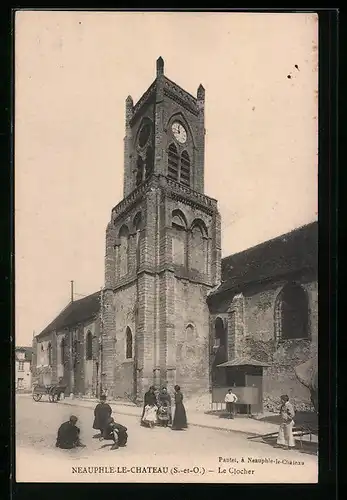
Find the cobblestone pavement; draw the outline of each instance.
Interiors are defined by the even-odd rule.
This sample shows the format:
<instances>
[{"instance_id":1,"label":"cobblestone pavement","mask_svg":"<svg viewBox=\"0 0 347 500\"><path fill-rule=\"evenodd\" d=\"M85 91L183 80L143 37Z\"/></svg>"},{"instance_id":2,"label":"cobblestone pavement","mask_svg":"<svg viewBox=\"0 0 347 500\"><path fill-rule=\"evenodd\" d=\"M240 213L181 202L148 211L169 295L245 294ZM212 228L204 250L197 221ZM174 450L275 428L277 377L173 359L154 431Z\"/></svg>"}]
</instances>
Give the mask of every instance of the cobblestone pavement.
<instances>
[{"instance_id":1,"label":"cobblestone pavement","mask_svg":"<svg viewBox=\"0 0 347 500\"><path fill-rule=\"evenodd\" d=\"M264 443L251 441L243 434L219 430L191 427L184 431L174 431L162 428L147 429L140 426L138 417L114 414L115 420L128 427L129 438L127 447L112 451L109 444L93 438L95 432L92 428L93 412L91 408L68 406L60 403L54 404L44 401L36 403L30 397L16 396L16 445L17 481L34 482L220 482L224 483L243 482L317 482L317 457L294 450L288 451L274 448ZM60 450L55 447L56 432L60 424L68 419L71 414L75 414L79 419L78 424L81 429L81 437L86 447L74 450ZM152 466L160 467L160 469L143 469ZM254 460L263 460L263 464ZM230 460L224 462L221 458Z\"/></svg>"}]
</instances>

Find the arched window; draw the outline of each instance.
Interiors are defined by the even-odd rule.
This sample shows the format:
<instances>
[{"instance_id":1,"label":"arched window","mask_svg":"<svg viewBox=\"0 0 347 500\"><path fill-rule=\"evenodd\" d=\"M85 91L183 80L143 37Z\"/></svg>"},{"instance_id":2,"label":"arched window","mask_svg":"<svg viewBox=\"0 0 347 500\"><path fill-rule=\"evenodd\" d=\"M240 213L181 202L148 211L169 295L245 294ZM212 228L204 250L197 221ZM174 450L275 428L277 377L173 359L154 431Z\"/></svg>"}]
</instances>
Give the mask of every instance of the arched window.
<instances>
[{"instance_id":1,"label":"arched window","mask_svg":"<svg viewBox=\"0 0 347 500\"><path fill-rule=\"evenodd\" d=\"M45 364L45 358L44 347L42 343L38 344L38 358L40 366Z\"/></svg>"},{"instance_id":2,"label":"arched window","mask_svg":"<svg viewBox=\"0 0 347 500\"><path fill-rule=\"evenodd\" d=\"M185 218L182 212L178 210L174 210L172 214L172 231L173 229L172 241L173 263L182 266L186 266L187 242L187 226Z\"/></svg>"},{"instance_id":3,"label":"arched window","mask_svg":"<svg viewBox=\"0 0 347 500\"><path fill-rule=\"evenodd\" d=\"M207 256L207 244L206 231L202 223L198 222L194 222L191 231L190 260L190 264L192 269L197 271L202 274L206 272Z\"/></svg>"},{"instance_id":4,"label":"arched window","mask_svg":"<svg viewBox=\"0 0 347 500\"><path fill-rule=\"evenodd\" d=\"M48 365L51 366L52 364L52 346L50 341L48 344Z\"/></svg>"},{"instance_id":5,"label":"arched window","mask_svg":"<svg viewBox=\"0 0 347 500\"><path fill-rule=\"evenodd\" d=\"M192 324L188 324L186 328L185 334L185 338L186 342L193 342L195 339L195 329L193 325Z\"/></svg>"},{"instance_id":6,"label":"arched window","mask_svg":"<svg viewBox=\"0 0 347 500\"><path fill-rule=\"evenodd\" d=\"M182 155L181 156L180 177L180 182L185 185L190 186L190 159L188 154L187 151L183 151Z\"/></svg>"},{"instance_id":7,"label":"arched window","mask_svg":"<svg viewBox=\"0 0 347 500\"><path fill-rule=\"evenodd\" d=\"M65 361L65 337L63 337L60 344L60 360L62 365L64 365Z\"/></svg>"},{"instance_id":8,"label":"arched window","mask_svg":"<svg viewBox=\"0 0 347 500\"><path fill-rule=\"evenodd\" d=\"M136 267L137 269L140 263L140 234L142 227L142 216L141 212L138 212L135 217L133 223L134 228L136 233L135 243L136 255Z\"/></svg>"},{"instance_id":9,"label":"arched window","mask_svg":"<svg viewBox=\"0 0 347 500\"><path fill-rule=\"evenodd\" d=\"M144 178L144 162L143 160L139 155L137 159L136 170L136 186L138 186L143 182Z\"/></svg>"},{"instance_id":10,"label":"arched window","mask_svg":"<svg viewBox=\"0 0 347 500\"><path fill-rule=\"evenodd\" d=\"M214 329L214 333L216 342L216 346L220 347L227 348L227 334L223 321L220 317L217 317L215 321Z\"/></svg>"},{"instance_id":11,"label":"arched window","mask_svg":"<svg viewBox=\"0 0 347 500\"><path fill-rule=\"evenodd\" d=\"M93 337L91 332L89 331L88 330L86 337L86 360L92 360L93 356Z\"/></svg>"},{"instance_id":12,"label":"arched window","mask_svg":"<svg viewBox=\"0 0 347 500\"><path fill-rule=\"evenodd\" d=\"M308 328L309 322L309 315L307 294L301 286L294 284L287 284L282 290L277 297L275 307L275 336L276 340L305 339L309 336Z\"/></svg>"},{"instance_id":13,"label":"arched window","mask_svg":"<svg viewBox=\"0 0 347 500\"><path fill-rule=\"evenodd\" d=\"M129 235L129 231L127 227L128 226L122 226L119 233L120 246L119 247L119 276L122 277L126 275L128 271L128 255Z\"/></svg>"},{"instance_id":14,"label":"arched window","mask_svg":"<svg viewBox=\"0 0 347 500\"><path fill-rule=\"evenodd\" d=\"M126 359L131 359L133 356L133 340L131 331L129 327L127 327L126 332Z\"/></svg>"},{"instance_id":15,"label":"arched window","mask_svg":"<svg viewBox=\"0 0 347 500\"><path fill-rule=\"evenodd\" d=\"M214 385L221 386L225 384L225 376L223 368L217 366L227 361L228 359L227 332L222 319L219 317L217 317L214 323L214 333L213 352L214 356L212 364L212 381Z\"/></svg>"},{"instance_id":16,"label":"arched window","mask_svg":"<svg viewBox=\"0 0 347 500\"><path fill-rule=\"evenodd\" d=\"M147 149L146 154L146 180L151 175L154 169L154 158L153 149L150 145Z\"/></svg>"},{"instance_id":17,"label":"arched window","mask_svg":"<svg viewBox=\"0 0 347 500\"><path fill-rule=\"evenodd\" d=\"M76 368L79 358L78 346L78 342L76 338L75 338L72 345L73 357L73 364L75 368Z\"/></svg>"},{"instance_id":18,"label":"arched window","mask_svg":"<svg viewBox=\"0 0 347 500\"><path fill-rule=\"evenodd\" d=\"M168 177L176 181L178 181L179 166L179 158L176 146L173 143L169 145L168 151Z\"/></svg>"},{"instance_id":19,"label":"arched window","mask_svg":"<svg viewBox=\"0 0 347 500\"><path fill-rule=\"evenodd\" d=\"M183 344L181 350L181 359L184 359L188 365L196 360L196 347L197 349L196 340L195 328L192 324L188 324L185 329L185 336Z\"/></svg>"}]
</instances>

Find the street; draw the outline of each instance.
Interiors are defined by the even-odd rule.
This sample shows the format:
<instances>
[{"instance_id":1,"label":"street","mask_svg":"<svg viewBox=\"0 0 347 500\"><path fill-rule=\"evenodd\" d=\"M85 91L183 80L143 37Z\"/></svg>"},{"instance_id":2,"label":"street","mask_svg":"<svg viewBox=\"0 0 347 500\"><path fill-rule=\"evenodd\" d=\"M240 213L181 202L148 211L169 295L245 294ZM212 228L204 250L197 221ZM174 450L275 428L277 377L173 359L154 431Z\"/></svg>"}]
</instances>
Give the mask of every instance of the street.
<instances>
[{"instance_id":1,"label":"street","mask_svg":"<svg viewBox=\"0 0 347 500\"><path fill-rule=\"evenodd\" d=\"M126 447L111 451L111 441L102 442L92 437L97 432L92 429L93 413L92 408L74 407L60 403L54 404L44 401L35 403L30 395L16 397L16 480L20 482L218 482L225 483L298 482L311 483L317 481L317 457L294 450L288 451L277 449L265 443L248 440L245 434L191 426L186 431L176 431L158 427L151 429L141 427L138 417L114 414L115 420L128 428L129 439ZM77 424L81 430L81 440L87 447L71 450L60 450L55 447L56 432L60 424L68 419L74 413L79 419ZM158 467L152 470L147 467Z\"/></svg>"}]
</instances>

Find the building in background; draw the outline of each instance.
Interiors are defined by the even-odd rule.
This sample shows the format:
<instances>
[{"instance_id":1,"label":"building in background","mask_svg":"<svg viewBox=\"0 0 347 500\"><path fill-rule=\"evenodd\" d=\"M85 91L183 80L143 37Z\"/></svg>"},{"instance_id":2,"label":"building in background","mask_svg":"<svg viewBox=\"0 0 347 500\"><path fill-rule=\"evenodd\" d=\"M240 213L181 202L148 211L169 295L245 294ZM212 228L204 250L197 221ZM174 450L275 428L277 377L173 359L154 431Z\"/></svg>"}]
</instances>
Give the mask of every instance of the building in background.
<instances>
[{"instance_id":1,"label":"building in background","mask_svg":"<svg viewBox=\"0 0 347 500\"><path fill-rule=\"evenodd\" d=\"M32 347L15 347L15 390L18 392L30 392L32 384L32 375L31 371L32 363Z\"/></svg>"}]
</instances>

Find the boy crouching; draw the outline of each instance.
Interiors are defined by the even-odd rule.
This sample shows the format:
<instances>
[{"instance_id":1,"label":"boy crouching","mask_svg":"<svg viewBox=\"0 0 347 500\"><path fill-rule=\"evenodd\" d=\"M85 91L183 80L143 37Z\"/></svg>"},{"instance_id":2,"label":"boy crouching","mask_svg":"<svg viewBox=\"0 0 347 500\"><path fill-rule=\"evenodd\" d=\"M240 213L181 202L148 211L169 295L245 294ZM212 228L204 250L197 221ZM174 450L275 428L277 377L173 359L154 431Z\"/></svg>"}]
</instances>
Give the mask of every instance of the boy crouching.
<instances>
[{"instance_id":1,"label":"boy crouching","mask_svg":"<svg viewBox=\"0 0 347 500\"><path fill-rule=\"evenodd\" d=\"M128 438L127 429L126 427L114 421L113 417L109 417L108 421L103 431L103 438L107 440L113 440L114 444L112 445L111 450L117 449L120 447L126 446Z\"/></svg>"}]
</instances>

